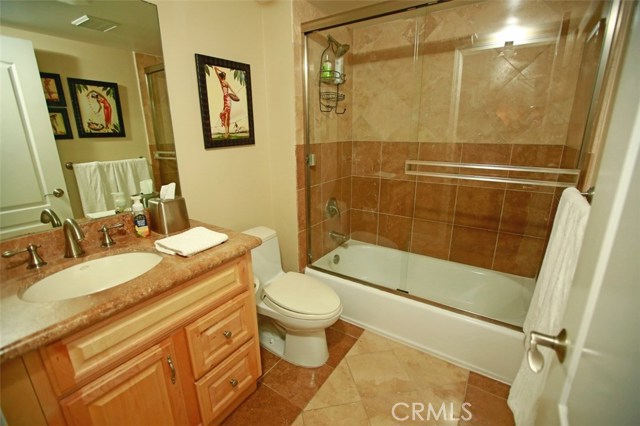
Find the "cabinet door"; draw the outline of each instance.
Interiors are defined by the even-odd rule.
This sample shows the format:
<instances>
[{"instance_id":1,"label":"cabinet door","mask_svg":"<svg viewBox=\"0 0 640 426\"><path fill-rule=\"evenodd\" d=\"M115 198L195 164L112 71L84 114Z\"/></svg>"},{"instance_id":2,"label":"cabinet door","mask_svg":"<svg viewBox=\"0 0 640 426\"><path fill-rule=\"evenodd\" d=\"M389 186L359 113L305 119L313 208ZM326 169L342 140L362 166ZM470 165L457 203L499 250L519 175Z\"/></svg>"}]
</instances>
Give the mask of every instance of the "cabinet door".
<instances>
[{"instance_id":1,"label":"cabinet door","mask_svg":"<svg viewBox=\"0 0 640 426\"><path fill-rule=\"evenodd\" d=\"M179 377L176 374L174 349L172 339L166 339L75 392L60 402L67 421L73 425L182 425L188 423Z\"/></svg>"}]
</instances>

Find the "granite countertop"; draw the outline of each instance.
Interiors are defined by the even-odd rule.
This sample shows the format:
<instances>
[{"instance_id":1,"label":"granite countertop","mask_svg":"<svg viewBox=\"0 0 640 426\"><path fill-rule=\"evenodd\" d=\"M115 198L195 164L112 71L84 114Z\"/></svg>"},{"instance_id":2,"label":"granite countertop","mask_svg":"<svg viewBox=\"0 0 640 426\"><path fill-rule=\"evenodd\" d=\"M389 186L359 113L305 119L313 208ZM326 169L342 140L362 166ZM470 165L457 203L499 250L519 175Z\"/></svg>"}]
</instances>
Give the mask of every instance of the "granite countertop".
<instances>
[{"instance_id":1,"label":"granite countertop","mask_svg":"<svg viewBox=\"0 0 640 426\"><path fill-rule=\"evenodd\" d=\"M215 247L186 258L159 253L154 247L154 241L165 237L155 233L146 238L135 238L130 217L116 217L81 223L86 239L81 244L87 253L82 258L68 259L63 258L64 244L61 228L42 233L18 238L0 243L1 251L23 248L32 243L43 246L39 252L47 263L43 268L31 270L26 269L27 254L20 254L7 259L0 259L0 363L78 331L207 272L232 259L241 256L261 244L260 240L254 237L192 220L191 226L203 226L212 230L225 233L229 236L229 240ZM47 276L73 265L109 255L139 251L156 253L164 258L157 266L140 276L123 284L94 294L61 301L41 303L25 302L19 296L30 285ZM123 223L125 227L110 232L116 244L108 249L100 247L100 233L98 229L104 224Z\"/></svg>"}]
</instances>

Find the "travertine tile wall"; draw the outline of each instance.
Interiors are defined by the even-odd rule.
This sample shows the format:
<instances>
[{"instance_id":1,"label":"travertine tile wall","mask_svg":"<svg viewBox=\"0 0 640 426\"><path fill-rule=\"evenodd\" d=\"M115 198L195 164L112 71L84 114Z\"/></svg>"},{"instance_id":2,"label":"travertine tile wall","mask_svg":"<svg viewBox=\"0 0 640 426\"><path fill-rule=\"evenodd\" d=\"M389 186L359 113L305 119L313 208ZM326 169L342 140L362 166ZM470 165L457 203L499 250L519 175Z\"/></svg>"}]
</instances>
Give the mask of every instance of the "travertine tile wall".
<instances>
[{"instance_id":1,"label":"travertine tile wall","mask_svg":"<svg viewBox=\"0 0 640 426\"><path fill-rule=\"evenodd\" d=\"M339 115L315 112L311 103L310 151L316 155L316 165L310 171L311 251L315 260L338 244L327 237L330 229L352 234L352 238L403 250L534 278L538 272L560 193L551 188L412 176L404 173L405 159L573 168L577 165L576 129L584 128L584 102L576 102L592 83L584 72L576 86L583 59L581 45L598 9L588 2L524 2L517 10L502 2L486 2L432 14L382 23L341 33L352 45L348 61L347 113ZM486 37L511 15L537 29L540 42L512 49L486 47ZM306 229L304 210L303 147L298 146L301 237ZM343 211L340 218L326 218L322 210L331 196L338 198ZM508 176L526 178L530 176L512 173Z\"/></svg>"}]
</instances>

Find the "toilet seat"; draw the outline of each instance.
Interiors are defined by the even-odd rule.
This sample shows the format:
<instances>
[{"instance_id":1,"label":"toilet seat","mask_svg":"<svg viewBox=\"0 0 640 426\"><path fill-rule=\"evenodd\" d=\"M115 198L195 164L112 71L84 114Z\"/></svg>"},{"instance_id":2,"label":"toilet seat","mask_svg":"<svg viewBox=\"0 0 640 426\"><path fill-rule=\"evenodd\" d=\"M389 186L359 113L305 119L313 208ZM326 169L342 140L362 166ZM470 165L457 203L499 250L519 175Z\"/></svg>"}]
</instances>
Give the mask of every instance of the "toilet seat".
<instances>
[{"instance_id":1,"label":"toilet seat","mask_svg":"<svg viewBox=\"0 0 640 426\"><path fill-rule=\"evenodd\" d=\"M342 308L340 300L336 293L327 285L311 277L295 272L288 272L278 277L263 288L263 301L273 309L285 316L302 319L327 319L339 314Z\"/></svg>"}]
</instances>

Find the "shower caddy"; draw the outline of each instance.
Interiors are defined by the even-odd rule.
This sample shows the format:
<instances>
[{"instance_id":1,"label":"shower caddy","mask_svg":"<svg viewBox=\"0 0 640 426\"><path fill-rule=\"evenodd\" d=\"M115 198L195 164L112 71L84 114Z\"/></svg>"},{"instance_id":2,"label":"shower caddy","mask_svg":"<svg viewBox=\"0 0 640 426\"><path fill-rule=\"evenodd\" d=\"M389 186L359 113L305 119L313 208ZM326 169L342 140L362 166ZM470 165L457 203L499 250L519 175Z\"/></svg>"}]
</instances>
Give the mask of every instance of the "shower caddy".
<instances>
[{"instance_id":1,"label":"shower caddy","mask_svg":"<svg viewBox=\"0 0 640 426\"><path fill-rule=\"evenodd\" d=\"M319 75L319 95L320 111L325 112L329 112L333 111L337 114L344 114L347 108L343 108L338 112L338 103L345 100L345 94L340 92L340 87L346 80L346 74L335 69L336 59L332 40L330 37L329 45L322 53L320 59L321 63ZM329 56L331 53L331 59Z\"/></svg>"}]
</instances>

